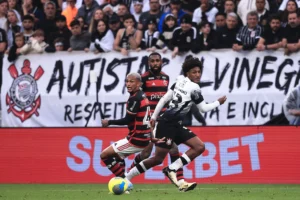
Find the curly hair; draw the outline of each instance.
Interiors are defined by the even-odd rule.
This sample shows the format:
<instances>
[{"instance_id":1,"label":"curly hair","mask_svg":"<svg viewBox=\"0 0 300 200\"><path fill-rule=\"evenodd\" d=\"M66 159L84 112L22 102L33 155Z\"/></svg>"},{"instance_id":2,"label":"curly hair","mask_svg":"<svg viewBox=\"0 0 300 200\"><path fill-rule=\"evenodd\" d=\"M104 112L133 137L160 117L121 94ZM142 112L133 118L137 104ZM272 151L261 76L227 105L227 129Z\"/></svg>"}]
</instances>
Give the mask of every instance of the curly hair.
<instances>
[{"instance_id":1,"label":"curly hair","mask_svg":"<svg viewBox=\"0 0 300 200\"><path fill-rule=\"evenodd\" d=\"M199 67L201 69L203 68L202 63L199 59L200 58L189 56L187 56L187 57L182 65L182 70L184 74L185 77L186 75L186 73L190 71L192 69L196 67Z\"/></svg>"}]
</instances>

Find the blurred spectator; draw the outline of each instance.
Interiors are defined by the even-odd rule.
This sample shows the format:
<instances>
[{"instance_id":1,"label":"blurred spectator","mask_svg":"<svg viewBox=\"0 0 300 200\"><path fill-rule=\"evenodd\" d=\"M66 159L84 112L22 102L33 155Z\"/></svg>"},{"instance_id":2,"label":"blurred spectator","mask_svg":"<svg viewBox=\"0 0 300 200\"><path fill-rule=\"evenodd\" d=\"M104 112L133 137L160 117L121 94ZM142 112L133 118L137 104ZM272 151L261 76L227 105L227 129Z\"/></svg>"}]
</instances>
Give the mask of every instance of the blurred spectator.
<instances>
[{"instance_id":1,"label":"blurred spectator","mask_svg":"<svg viewBox=\"0 0 300 200\"><path fill-rule=\"evenodd\" d=\"M11 62L15 61L21 53L20 52L21 48L25 45L25 41L24 37L22 33L17 33L15 36L15 42L11 48L9 50L8 57L8 61Z\"/></svg>"},{"instance_id":2,"label":"blurred spectator","mask_svg":"<svg viewBox=\"0 0 300 200\"><path fill-rule=\"evenodd\" d=\"M51 35L49 42L50 45L54 44L54 40L58 38L63 38L65 39L64 46L64 50L66 50L70 47L70 43L69 42L72 35L71 31L68 28L66 24L66 17L62 15L60 15L56 17L56 23L57 31L53 32Z\"/></svg>"},{"instance_id":3,"label":"blurred spectator","mask_svg":"<svg viewBox=\"0 0 300 200\"><path fill-rule=\"evenodd\" d=\"M123 20L124 16L130 14L128 7L124 4L122 3L120 3L118 7L117 15L119 16L121 22L125 21L124 20L124 18Z\"/></svg>"},{"instance_id":4,"label":"blurred spectator","mask_svg":"<svg viewBox=\"0 0 300 200\"><path fill-rule=\"evenodd\" d=\"M287 8L287 4L289 0L283 0L279 8L279 11L283 11ZM300 1L298 0L295 1L296 0L294 0L296 4L297 4L297 7L300 7Z\"/></svg>"},{"instance_id":5,"label":"blurred spectator","mask_svg":"<svg viewBox=\"0 0 300 200\"><path fill-rule=\"evenodd\" d=\"M179 53L187 52L191 50L193 51L195 49L193 49L196 44L197 32L196 28L192 27L192 18L190 15L186 14L182 16L180 20L181 22L180 27L176 28L173 33L173 36L171 42L171 47L173 51L172 54L172 58L177 57L175 56Z\"/></svg>"},{"instance_id":6,"label":"blurred spectator","mask_svg":"<svg viewBox=\"0 0 300 200\"><path fill-rule=\"evenodd\" d=\"M64 49L65 43L64 45L65 41L64 38L56 38L54 41L53 46L55 47L55 51L64 51ZM68 42L69 44L69 41Z\"/></svg>"},{"instance_id":7,"label":"blurred spectator","mask_svg":"<svg viewBox=\"0 0 300 200\"><path fill-rule=\"evenodd\" d=\"M67 0L67 5L66 9L63 10L62 15L64 15L66 18L67 27L70 29L70 24L75 18L77 14L78 10L76 7L76 0Z\"/></svg>"},{"instance_id":8,"label":"blurred spectator","mask_svg":"<svg viewBox=\"0 0 300 200\"><path fill-rule=\"evenodd\" d=\"M132 13L134 16L136 21L139 22L139 19L142 13L143 3L143 1L141 0L133 0L134 9Z\"/></svg>"},{"instance_id":9,"label":"blurred spectator","mask_svg":"<svg viewBox=\"0 0 300 200\"><path fill-rule=\"evenodd\" d=\"M6 16L8 11L8 5L7 0L0 0L0 28L6 31L7 31L7 20Z\"/></svg>"},{"instance_id":10,"label":"blurred spectator","mask_svg":"<svg viewBox=\"0 0 300 200\"><path fill-rule=\"evenodd\" d=\"M284 113L289 122L290 125L300 125L300 84L297 85L287 96L284 101L283 106Z\"/></svg>"},{"instance_id":11,"label":"blurred spectator","mask_svg":"<svg viewBox=\"0 0 300 200\"><path fill-rule=\"evenodd\" d=\"M34 34L34 17L30 15L25 15L23 18L23 23L22 21L23 29L23 34L25 41L26 44L28 42L30 37Z\"/></svg>"},{"instance_id":12,"label":"blurred spectator","mask_svg":"<svg viewBox=\"0 0 300 200\"><path fill-rule=\"evenodd\" d=\"M226 14L222 13L223 12L218 12L215 17L215 29L217 30L225 26L226 24Z\"/></svg>"},{"instance_id":13,"label":"blurred spectator","mask_svg":"<svg viewBox=\"0 0 300 200\"><path fill-rule=\"evenodd\" d=\"M82 17L77 17L79 18L75 18L79 21L80 25L80 26L82 30L83 31L88 31L88 25L84 22L84 18Z\"/></svg>"},{"instance_id":14,"label":"blurred spectator","mask_svg":"<svg viewBox=\"0 0 300 200\"><path fill-rule=\"evenodd\" d=\"M19 0L8 0L8 10L13 10L13 9L17 11L20 15L21 16L23 16L23 12L21 6L20 6L21 4L17 1Z\"/></svg>"},{"instance_id":15,"label":"blurred spectator","mask_svg":"<svg viewBox=\"0 0 300 200\"><path fill-rule=\"evenodd\" d=\"M269 27L266 28L263 33L258 43L257 48L258 51L271 50L277 50L277 49L282 47L283 30L282 26L281 28L280 18L277 16L275 15L270 17Z\"/></svg>"},{"instance_id":16,"label":"blurred spectator","mask_svg":"<svg viewBox=\"0 0 300 200\"><path fill-rule=\"evenodd\" d=\"M150 10L142 13L139 20L138 29L143 31L147 29L147 20L149 20L151 18L156 18L158 23L161 17L162 13L162 11L160 11L160 7L159 0L150 0L149 2L150 6Z\"/></svg>"},{"instance_id":17,"label":"blurred spectator","mask_svg":"<svg viewBox=\"0 0 300 200\"><path fill-rule=\"evenodd\" d=\"M229 13L235 13L237 16L238 23L238 27L244 26L243 25L243 23L241 19L237 13L236 11L236 7L235 0L225 0L224 7L224 11L226 15Z\"/></svg>"},{"instance_id":18,"label":"blurred spectator","mask_svg":"<svg viewBox=\"0 0 300 200\"><path fill-rule=\"evenodd\" d=\"M255 11L256 9L256 0L241 0L238 4L237 3L238 7L237 13L241 19L243 23L243 25L247 25L247 17L249 12L251 11ZM267 0L265 7L268 11L269 9L269 4Z\"/></svg>"},{"instance_id":19,"label":"blurred spectator","mask_svg":"<svg viewBox=\"0 0 300 200\"><path fill-rule=\"evenodd\" d=\"M89 27L89 33L91 33L91 34L97 29L97 25L100 20L105 20L103 21L107 22L107 17L102 10L103 9L98 8L98 10L97 8L93 14L93 18L91 20Z\"/></svg>"},{"instance_id":20,"label":"blurred spectator","mask_svg":"<svg viewBox=\"0 0 300 200\"><path fill-rule=\"evenodd\" d=\"M118 11L118 9L120 1L118 0L110 0L109 2L104 4L100 5L100 9L101 7L103 11L106 15L110 16L114 13L117 13Z\"/></svg>"},{"instance_id":21,"label":"blurred spectator","mask_svg":"<svg viewBox=\"0 0 300 200\"><path fill-rule=\"evenodd\" d=\"M165 52L168 50L166 49L171 49L171 40L173 36L173 32L174 30L177 26L177 20L174 15L170 14L168 14L165 19L163 25L162 33L159 35L159 39L156 44L156 48L163 49L163 52Z\"/></svg>"},{"instance_id":22,"label":"blurred spectator","mask_svg":"<svg viewBox=\"0 0 300 200\"><path fill-rule=\"evenodd\" d=\"M39 20L39 22L37 26L38 28L43 30L45 35L45 41L50 41L50 39L51 33L57 31L55 19L56 11L56 5L51 1L49 1L44 4L45 19L41 20Z\"/></svg>"},{"instance_id":23,"label":"blurred spectator","mask_svg":"<svg viewBox=\"0 0 300 200\"><path fill-rule=\"evenodd\" d=\"M78 10L76 18L81 17L83 17L85 25L86 24L90 24L90 22L92 18L93 14L98 7L99 9L99 7L98 3L94 0L84 0L84 5L81 6Z\"/></svg>"},{"instance_id":24,"label":"blurred spectator","mask_svg":"<svg viewBox=\"0 0 300 200\"><path fill-rule=\"evenodd\" d=\"M258 14L259 20L259 25L264 26L268 25L267 24L267 21L269 17L269 11L265 9L266 0L256 0L256 10Z\"/></svg>"},{"instance_id":25,"label":"blurred spectator","mask_svg":"<svg viewBox=\"0 0 300 200\"><path fill-rule=\"evenodd\" d=\"M195 10L196 9L200 6L200 1L198 0L181 0L182 4L181 3L182 7L181 5L183 11L188 14L191 15L193 15L193 13Z\"/></svg>"},{"instance_id":26,"label":"blurred spectator","mask_svg":"<svg viewBox=\"0 0 300 200\"><path fill-rule=\"evenodd\" d=\"M29 40L20 50L20 53L24 55L31 53L43 53L47 45L44 41L45 37L44 36L44 31L40 29L39 29L37 30L36 30L32 37Z\"/></svg>"},{"instance_id":27,"label":"blurred spectator","mask_svg":"<svg viewBox=\"0 0 300 200\"><path fill-rule=\"evenodd\" d=\"M293 13L289 13L288 18L288 24L284 29L284 34L282 42L282 44L285 49L285 54L287 55L290 53L298 51L298 50L300 46L300 29L298 19L299 15L295 12Z\"/></svg>"},{"instance_id":28,"label":"blurred spectator","mask_svg":"<svg viewBox=\"0 0 300 200\"><path fill-rule=\"evenodd\" d=\"M198 33L197 40L196 38L196 43L194 53L197 53L201 51L207 51L212 49L214 45L215 33L213 29L212 28L212 24L206 21L204 21L200 23L199 28L200 29Z\"/></svg>"},{"instance_id":29,"label":"blurred spectator","mask_svg":"<svg viewBox=\"0 0 300 200\"><path fill-rule=\"evenodd\" d=\"M159 23L158 29L161 34L162 31L163 23L166 16L166 15L171 14L172 14L177 18L177 22L179 26L180 24L180 20L182 16L186 14L181 8L181 1L179 0L171 0L171 5L170 3L171 10L167 13L163 13L160 18Z\"/></svg>"},{"instance_id":30,"label":"blurred spectator","mask_svg":"<svg viewBox=\"0 0 300 200\"><path fill-rule=\"evenodd\" d=\"M121 26L121 24L119 18L116 14L114 14L110 17L109 22L109 28L112 32L114 36L115 39L116 37L117 33Z\"/></svg>"},{"instance_id":31,"label":"blurred spectator","mask_svg":"<svg viewBox=\"0 0 300 200\"><path fill-rule=\"evenodd\" d=\"M22 21L21 22L21 17L17 11L15 10L9 10L7 16L7 34L8 48L9 48L13 45L14 41L15 34L18 33L23 32Z\"/></svg>"},{"instance_id":32,"label":"blurred spectator","mask_svg":"<svg viewBox=\"0 0 300 200\"><path fill-rule=\"evenodd\" d=\"M23 0L22 8L23 12L23 14L24 16L28 14L32 16L33 17L34 17L35 22L37 22L44 19L44 15L43 11L39 9L35 3L37 1L33 2L33 0Z\"/></svg>"},{"instance_id":33,"label":"blurred spectator","mask_svg":"<svg viewBox=\"0 0 300 200\"><path fill-rule=\"evenodd\" d=\"M104 20L100 20L98 21L97 30L94 32L93 33L91 39L90 51L94 52L95 53L99 53L112 51L113 49L114 36L111 30L109 30L108 24Z\"/></svg>"},{"instance_id":34,"label":"blurred spectator","mask_svg":"<svg viewBox=\"0 0 300 200\"><path fill-rule=\"evenodd\" d=\"M75 0L75 6L77 9L81 7L83 3L83 0ZM65 10L67 8L68 4L68 0L61 0L63 1L62 6L62 10ZM97 0L99 5L100 5L99 2L99 0Z\"/></svg>"},{"instance_id":35,"label":"blurred spectator","mask_svg":"<svg viewBox=\"0 0 300 200\"><path fill-rule=\"evenodd\" d=\"M171 8L170 9L170 4L171 0L159 0L160 8L160 10L164 13L165 12L169 12Z\"/></svg>"},{"instance_id":36,"label":"blurred spectator","mask_svg":"<svg viewBox=\"0 0 300 200\"><path fill-rule=\"evenodd\" d=\"M195 10L193 14L193 22L197 24L198 25L203 21L207 21L213 24L215 23L215 17L218 12L218 9L211 4L210 5L209 0L200 0L201 4L200 7Z\"/></svg>"},{"instance_id":37,"label":"blurred spectator","mask_svg":"<svg viewBox=\"0 0 300 200\"><path fill-rule=\"evenodd\" d=\"M125 28L120 29L117 34L116 38L114 42L114 50L121 52L124 55L128 55L128 50L136 50L139 48L141 41L142 37L142 33L141 31L134 28L135 26L135 20L133 15L129 14L124 16L124 20L123 24Z\"/></svg>"},{"instance_id":38,"label":"blurred spectator","mask_svg":"<svg viewBox=\"0 0 300 200\"><path fill-rule=\"evenodd\" d=\"M231 12L233 13L228 13L226 19L226 25L222 28L221 28L216 31L214 48L218 49L227 48L232 48L234 43L236 42L236 36L239 30L238 25L237 27L238 22L237 17L238 17L235 13Z\"/></svg>"},{"instance_id":39,"label":"blurred spectator","mask_svg":"<svg viewBox=\"0 0 300 200\"><path fill-rule=\"evenodd\" d=\"M298 6L294 0L288 0L286 8L282 13L281 11L281 17L282 15L281 22L283 27L285 27L288 23L288 17L290 13L292 13L297 12L298 8Z\"/></svg>"},{"instance_id":40,"label":"blurred spectator","mask_svg":"<svg viewBox=\"0 0 300 200\"><path fill-rule=\"evenodd\" d=\"M91 37L90 33L86 32L88 31L83 31L79 21L75 19L75 20L72 21L70 25L71 25L71 29L72 35L70 39L70 48L67 50L70 52L74 50L77 51L89 51L89 49Z\"/></svg>"},{"instance_id":41,"label":"blurred spectator","mask_svg":"<svg viewBox=\"0 0 300 200\"><path fill-rule=\"evenodd\" d=\"M233 50L237 51L244 50L251 50L255 48L262 34L262 27L258 25L258 15L256 11L252 11L248 13L247 18L247 25L242 27L239 31L237 35L236 42L237 43L233 45Z\"/></svg>"},{"instance_id":42,"label":"blurred spectator","mask_svg":"<svg viewBox=\"0 0 300 200\"><path fill-rule=\"evenodd\" d=\"M5 29L4 31L1 27L0 30L0 91L1 93L2 80L2 76L3 60L3 56L5 52L7 45L7 39Z\"/></svg>"},{"instance_id":43,"label":"blurred spectator","mask_svg":"<svg viewBox=\"0 0 300 200\"><path fill-rule=\"evenodd\" d=\"M144 32L141 44L141 49L149 51L155 51L155 46L159 37L159 32L157 31L157 27L156 18L151 18L153 19L149 19L147 23L148 25L148 30L147 30Z\"/></svg>"}]
</instances>

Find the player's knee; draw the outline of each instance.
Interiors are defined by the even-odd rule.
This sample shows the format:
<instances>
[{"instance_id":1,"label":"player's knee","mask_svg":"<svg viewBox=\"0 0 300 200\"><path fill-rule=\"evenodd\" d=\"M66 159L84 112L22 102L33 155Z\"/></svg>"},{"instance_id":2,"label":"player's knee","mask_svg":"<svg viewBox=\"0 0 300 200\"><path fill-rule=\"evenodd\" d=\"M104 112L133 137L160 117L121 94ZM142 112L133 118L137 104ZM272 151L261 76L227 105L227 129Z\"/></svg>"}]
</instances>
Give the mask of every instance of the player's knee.
<instances>
[{"instance_id":1,"label":"player's knee","mask_svg":"<svg viewBox=\"0 0 300 200\"><path fill-rule=\"evenodd\" d=\"M196 146L196 150L199 155L203 153L205 150L205 145L202 141L200 144Z\"/></svg>"},{"instance_id":2,"label":"player's knee","mask_svg":"<svg viewBox=\"0 0 300 200\"><path fill-rule=\"evenodd\" d=\"M107 158L107 156L105 152L102 152L100 155L100 157L102 160Z\"/></svg>"}]
</instances>

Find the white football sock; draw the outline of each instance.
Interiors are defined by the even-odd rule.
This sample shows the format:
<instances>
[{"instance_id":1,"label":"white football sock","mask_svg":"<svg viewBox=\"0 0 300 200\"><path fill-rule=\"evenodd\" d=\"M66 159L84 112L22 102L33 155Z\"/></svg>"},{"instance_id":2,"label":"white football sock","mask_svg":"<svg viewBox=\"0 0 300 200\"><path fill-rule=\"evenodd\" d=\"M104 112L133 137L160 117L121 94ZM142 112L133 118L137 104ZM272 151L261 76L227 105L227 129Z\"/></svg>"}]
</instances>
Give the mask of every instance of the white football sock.
<instances>
[{"instance_id":1,"label":"white football sock","mask_svg":"<svg viewBox=\"0 0 300 200\"><path fill-rule=\"evenodd\" d=\"M167 167L169 167L169 169L177 171L177 170L183 166L182 160L179 158L177 160Z\"/></svg>"},{"instance_id":2,"label":"white football sock","mask_svg":"<svg viewBox=\"0 0 300 200\"><path fill-rule=\"evenodd\" d=\"M127 173L126 177L129 181L130 180L134 177L140 174L139 170L135 167L133 168Z\"/></svg>"},{"instance_id":3,"label":"white football sock","mask_svg":"<svg viewBox=\"0 0 300 200\"><path fill-rule=\"evenodd\" d=\"M184 165L190 163L191 161L189 157L185 154L182 155L182 156L170 165L169 164L169 169L177 171L178 169L183 167ZM185 161L185 164L183 164L182 159Z\"/></svg>"}]
</instances>

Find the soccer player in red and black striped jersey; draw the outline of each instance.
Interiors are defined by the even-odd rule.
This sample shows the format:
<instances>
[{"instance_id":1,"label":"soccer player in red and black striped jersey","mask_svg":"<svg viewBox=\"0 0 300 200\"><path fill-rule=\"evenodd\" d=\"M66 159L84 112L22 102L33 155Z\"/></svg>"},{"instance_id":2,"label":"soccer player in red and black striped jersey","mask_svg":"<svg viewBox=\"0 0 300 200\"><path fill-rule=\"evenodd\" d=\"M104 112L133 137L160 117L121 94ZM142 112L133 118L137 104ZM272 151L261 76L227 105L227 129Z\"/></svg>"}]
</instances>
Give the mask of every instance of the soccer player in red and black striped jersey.
<instances>
[{"instance_id":1,"label":"soccer player in red and black striped jersey","mask_svg":"<svg viewBox=\"0 0 300 200\"><path fill-rule=\"evenodd\" d=\"M124 158L132 154L140 152L149 145L151 138L153 143L156 139L152 137L151 132L148 121L146 121L150 119L150 112L149 102L144 92L140 89L142 85L141 78L140 74L136 73L132 73L127 75L126 82L126 86L130 96L127 102L126 108L127 110L126 115L124 118L116 120L111 120L103 119L102 122L103 127L106 127L110 125L128 125L129 133L127 137L114 143L108 147L102 152L100 156L102 160L114 175L118 177L124 177L125 169L125 165Z\"/></svg>"},{"instance_id":2,"label":"soccer player in red and black striped jersey","mask_svg":"<svg viewBox=\"0 0 300 200\"><path fill-rule=\"evenodd\" d=\"M155 108L159 101L165 94L168 90L169 82L169 76L162 71L162 59L160 54L156 52L149 54L148 60L149 70L142 75L142 81L143 83L142 88L146 95L149 101L150 108L152 113L154 112ZM150 143L141 153L136 156L131 166L131 168L143 160L149 157L152 151L153 143ZM178 148L175 143L169 153L172 162L176 161L180 157ZM177 171L177 179L180 185L184 181L183 170L182 168ZM167 108L168 104L165 104L161 112L161 115Z\"/></svg>"}]
</instances>

